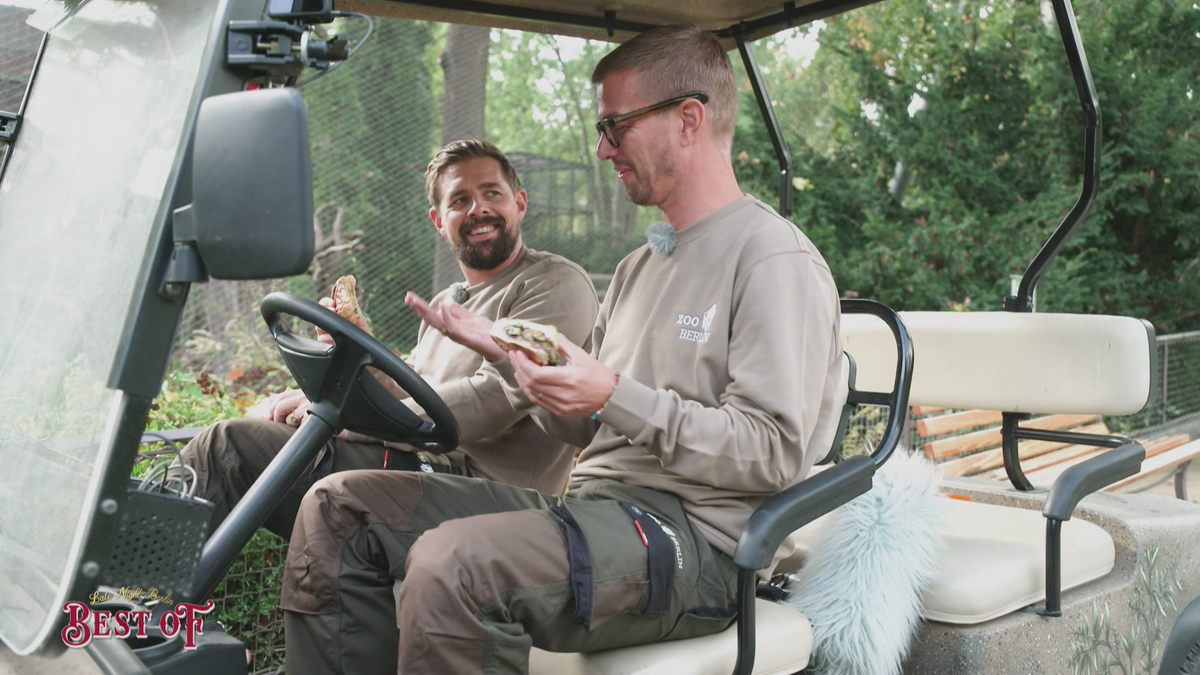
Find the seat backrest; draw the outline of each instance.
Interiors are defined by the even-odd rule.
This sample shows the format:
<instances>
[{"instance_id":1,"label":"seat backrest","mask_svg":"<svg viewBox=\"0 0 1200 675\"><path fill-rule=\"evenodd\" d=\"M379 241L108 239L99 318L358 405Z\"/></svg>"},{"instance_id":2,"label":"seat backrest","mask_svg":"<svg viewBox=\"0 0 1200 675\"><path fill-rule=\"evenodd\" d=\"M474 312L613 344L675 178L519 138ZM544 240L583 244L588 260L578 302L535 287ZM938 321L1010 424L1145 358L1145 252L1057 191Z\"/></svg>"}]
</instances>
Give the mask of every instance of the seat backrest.
<instances>
[{"instance_id":1,"label":"seat backrest","mask_svg":"<svg viewBox=\"0 0 1200 675\"><path fill-rule=\"evenodd\" d=\"M850 392L854 390L856 379L856 365L852 356L846 352L844 362L844 367L846 374L847 389L843 395L840 418L833 441L826 455L818 460L815 464L822 465L831 462L838 454L842 445L849 420L857 405L849 401Z\"/></svg>"},{"instance_id":2,"label":"seat backrest","mask_svg":"<svg viewBox=\"0 0 1200 675\"><path fill-rule=\"evenodd\" d=\"M856 386L858 369L855 357L844 342L844 368L846 388L837 402L841 407L839 423L829 450L816 464L825 464L835 460L839 455L850 417L859 405L887 406L890 410L879 442L868 453L877 465L882 464L900 442L909 404L909 393L913 370L912 342L904 322L896 312L875 301L860 299L841 299L841 324L843 335L848 321L855 327L869 325L877 329L881 339L886 339L891 355L887 373L875 373L872 390L864 390ZM906 355L904 360L898 360L896 355L902 352Z\"/></svg>"},{"instance_id":3,"label":"seat backrest","mask_svg":"<svg viewBox=\"0 0 1200 675\"><path fill-rule=\"evenodd\" d=\"M900 312L914 343L915 364L910 400L911 404L1020 413L1065 413L1126 415L1138 412L1152 401L1158 376L1154 327L1144 320L1114 316L993 312ZM856 359L859 390L887 391L895 362L895 342L886 327L866 316L843 316L842 331L846 351Z\"/></svg>"}]
</instances>

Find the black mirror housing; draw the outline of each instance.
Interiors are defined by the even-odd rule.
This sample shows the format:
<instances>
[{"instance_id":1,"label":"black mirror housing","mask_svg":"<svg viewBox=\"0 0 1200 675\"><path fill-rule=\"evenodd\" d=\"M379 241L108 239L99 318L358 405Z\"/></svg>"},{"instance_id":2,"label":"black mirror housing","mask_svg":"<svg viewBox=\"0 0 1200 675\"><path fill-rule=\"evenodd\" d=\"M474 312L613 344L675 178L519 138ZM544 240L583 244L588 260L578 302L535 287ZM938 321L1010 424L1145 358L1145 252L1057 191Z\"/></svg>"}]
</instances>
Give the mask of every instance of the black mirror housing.
<instances>
[{"instance_id":1,"label":"black mirror housing","mask_svg":"<svg viewBox=\"0 0 1200 675\"><path fill-rule=\"evenodd\" d=\"M304 100L296 89L280 88L239 92L210 97L202 102L196 125L193 150L193 201L188 228L207 274L219 279L261 279L283 277L304 273L310 265L314 252L312 175Z\"/></svg>"}]
</instances>

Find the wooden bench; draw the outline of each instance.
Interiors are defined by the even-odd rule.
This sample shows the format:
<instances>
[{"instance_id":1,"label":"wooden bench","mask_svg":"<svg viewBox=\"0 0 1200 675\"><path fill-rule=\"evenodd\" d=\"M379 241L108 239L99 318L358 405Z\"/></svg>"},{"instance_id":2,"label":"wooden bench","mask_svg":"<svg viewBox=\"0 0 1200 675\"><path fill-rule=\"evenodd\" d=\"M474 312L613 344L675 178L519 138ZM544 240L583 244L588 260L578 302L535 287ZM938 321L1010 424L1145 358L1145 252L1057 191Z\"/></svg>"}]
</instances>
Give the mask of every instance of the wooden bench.
<instances>
[{"instance_id":1,"label":"wooden bench","mask_svg":"<svg viewBox=\"0 0 1200 675\"><path fill-rule=\"evenodd\" d=\"M1007 480L1001 446L1001 412L981 410L949 411L945 408L932 406L913 406L914 425L924 451L929 458L939 463L945 475L985 477L1003 481ZM1200 455L1200 440L1191 441L1187 434L1175 434L1140 442L1147 452L1140 473L1107 486L1105 490L1112 491L1135 484L1152 475L1170 469L1162 480L1146 485L1139 485L1137 491L1146 490L1174 477L1176 497L1186 500L1186 472L1191 460ZM1067 469L1106 450L1093 446L1026 439L1017 445L1022 469L1031 483L1039 487L1048 487ZM1021 427L1104 435L1111 434L1099 414L1054 414L1034 417L1021 423Z\"/></svg>"}]
</instances>

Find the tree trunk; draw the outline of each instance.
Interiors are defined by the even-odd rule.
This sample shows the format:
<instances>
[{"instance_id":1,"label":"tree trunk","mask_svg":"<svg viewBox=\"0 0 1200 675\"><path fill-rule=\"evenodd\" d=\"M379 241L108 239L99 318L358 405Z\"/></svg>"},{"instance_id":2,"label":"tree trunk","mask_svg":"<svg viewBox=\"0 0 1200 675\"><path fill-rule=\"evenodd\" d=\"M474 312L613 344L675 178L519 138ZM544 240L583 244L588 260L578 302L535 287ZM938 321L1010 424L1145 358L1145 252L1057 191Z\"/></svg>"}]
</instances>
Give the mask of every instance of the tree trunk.
<instances>
[{"instance_id":1,"label":"tree trunk","mask_svg":"<svg viewBox=\"0 0 1200 675\"><path fill-rule=\"evenodd\" d=\"M590 180L587 185L588 203L591 208L591 234L604 233L600 236L606 236L614 230L616 224L612 214L610 199L602 198L603 181L611 175L604 172L602 164L596 155L591 144L592 125L584 111L583 95L575 85L569 74L567 66L557 42L553 37L548 37L548 42L555 54L564 78L564 84L572 99L580 130L580 145L581 157L588 157L591 170ZM591 100L592 108L590 112L594 113L595 103Z\"/></svg>"},{"instance_id":2,"label":"tree trunk","mask_svg":"<svg viewBox=\"0 0 1200 675\"><path fill-rule=\"evenodd\" d=\"M488 54L490 39L490 29L486 27L451 25L448 30L445 47L440 56L439 62L443 70L443 116L442 145L455 140L483 136ZM444 237L438 236L436 245L431 294L435 294L463 278L454 254Z\"/></svg>"},{"instance_id":3,"label":"tree trunk","mask_svg":"<svg viewBox=\"0 0 1200 675\"><path fill-rule=\"evenodd\" d=\"M903 160L901 160L896 163L893 176L888 183L888 192L898 201L902 200L910 181L912 174L912 169L910 164Z\"/></svg>"}]
</instances>

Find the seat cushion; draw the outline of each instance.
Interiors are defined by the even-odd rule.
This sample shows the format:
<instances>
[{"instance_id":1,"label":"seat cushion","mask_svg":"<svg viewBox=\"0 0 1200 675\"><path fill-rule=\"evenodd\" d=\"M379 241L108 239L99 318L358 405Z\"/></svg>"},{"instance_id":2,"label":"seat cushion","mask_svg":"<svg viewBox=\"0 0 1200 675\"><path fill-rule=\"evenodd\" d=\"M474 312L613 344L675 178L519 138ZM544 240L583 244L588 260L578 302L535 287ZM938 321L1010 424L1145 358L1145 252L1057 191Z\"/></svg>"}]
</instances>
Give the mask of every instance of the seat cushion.
<instances>
[{"instance_id":1,"label":"seat cushion","mask_svg":"<svg viewBox=\"0 0 1200 675\"><path fill-rule=\"evenodd\" d=\"M1046 520L1039 511L947 499L942 527L948 545L941 555L941 567L936 581L923 598L923 616L928 619L957 624L976 624L1045 600L1045 542ZM1098 525L1076 518L1063 523L1061 536L1062 548L1062 589L1066 590L1103 576L1114 568L1115 548L1111 536Z\"/></svg>"},{"instance_id":2,"label":"seat cushion","mask_svg":"<svg viewBox=\"0 0 1200 675\"><path fill-rule=\"evenodd\" d=\"M690 675L728 675L734 669L737 653L736 624L722 632L704 637L654 643L587 654L553 653L533 648L530 659L529 675L661 675L665 673L686 673ZM756 657L753 671L754 675L781 675L799 672L807 666L812 646L812 632L810 624L804 616L785 606L760 599L756 601Z\"/></svg>"},{"instance_id":3,"label":"seat cushion","mask_svg":"<svg viewBox=\"0 0 1200 675\"><path fill-rule=\"evenodd\" d=\"M981 623L1045 600L1045 540L1046 520L1039 511L944 498L943 517L939 529L945 540L945 548L939 556L939 571L934 583L922 598L923 618L954 624ZM1103 576L1114 567L1115 549L1111 536L1095 524L1074 518L1062 524L1062 589L1066 590ZM795 547L795 553L780 563L776 571L792 572L801 568L805 560L818 545L829 522L830 513L789 536Z\"/></svg>"}]
</instances>

